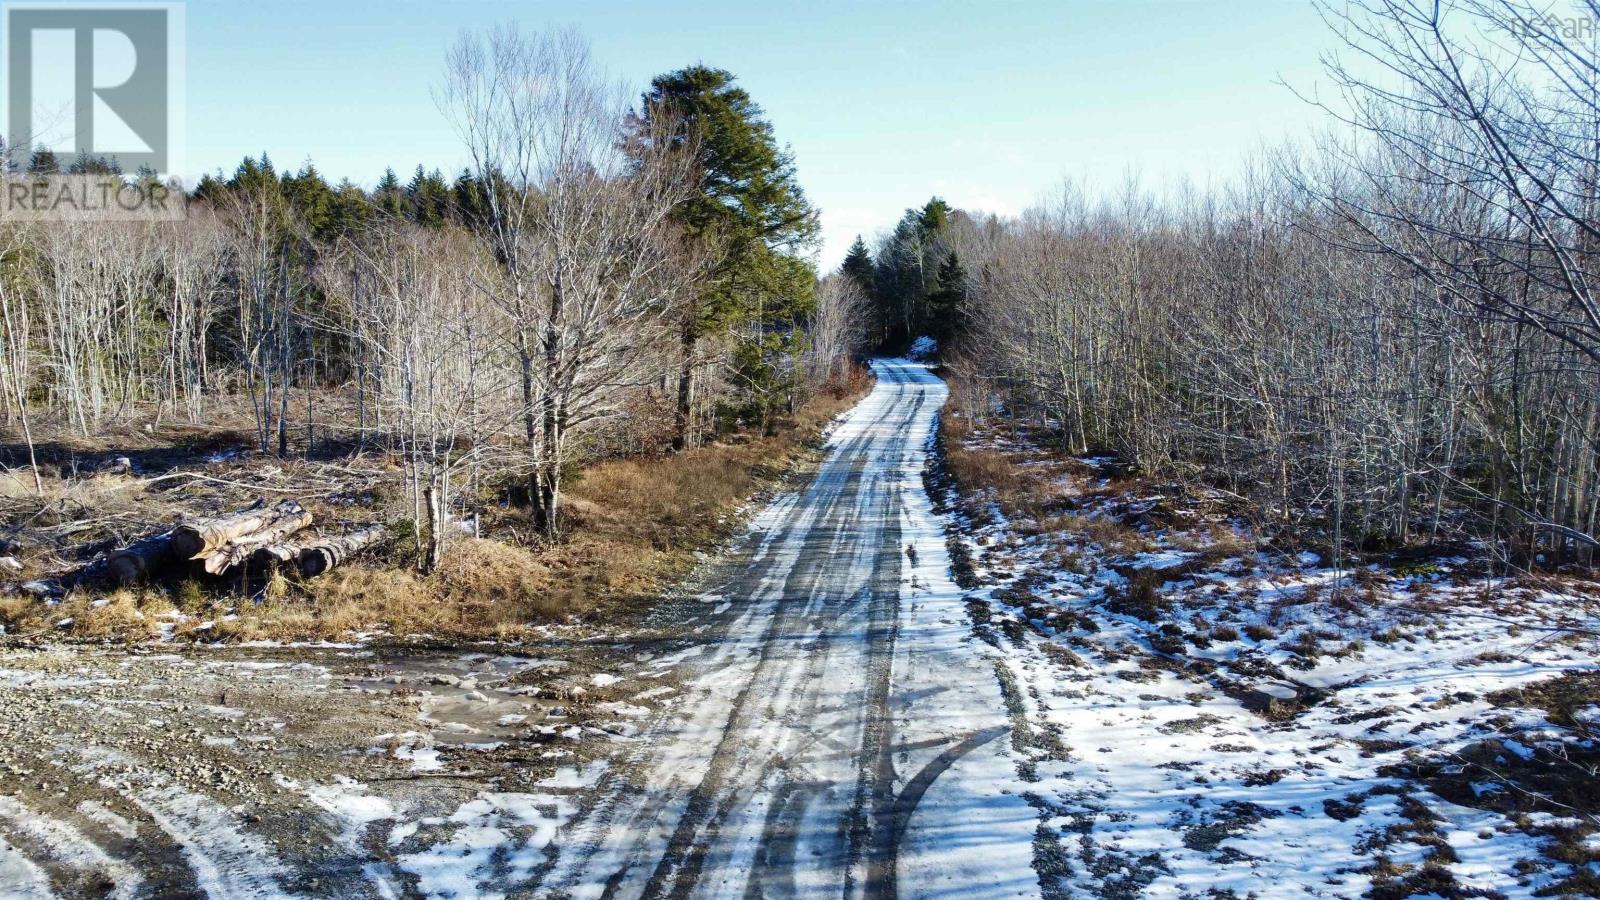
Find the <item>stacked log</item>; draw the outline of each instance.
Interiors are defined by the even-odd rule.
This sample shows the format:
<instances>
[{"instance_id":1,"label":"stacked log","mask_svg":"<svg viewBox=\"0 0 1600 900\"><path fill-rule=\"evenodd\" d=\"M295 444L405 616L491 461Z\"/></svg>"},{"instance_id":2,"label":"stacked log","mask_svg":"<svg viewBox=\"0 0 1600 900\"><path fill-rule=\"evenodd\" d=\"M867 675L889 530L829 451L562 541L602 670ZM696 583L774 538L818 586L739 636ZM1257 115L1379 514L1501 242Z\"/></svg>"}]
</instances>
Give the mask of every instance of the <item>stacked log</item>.
<instances>
[{"instance_id":1,"label":"stacked log","mask_svg":"<svg viewBox=\"0 0 1600 900\"><path fill-rule=\"evenodd\" d=\"M329 537L299 548L296 557L297 567L303 577L315 577L347 561L350 557L376 543L386 535L386 528L382 525L370 525L336 537Z\"/></svg>"},{"instance_id":2,"label":"stacked log","mask_svg":"<svg viewBox=\"0 0 1600 900\"><path fill-rule=\"evenodd\" d=\"M169 531L149 535L73 574L72 582L110 580L124 585L160 576L179 562L201 561L205 573L217 576L249 560L264 568L291 564L302 577L317 577L383 539L387 532L383 525L366 525L341 534L295 541L293 537L312 523L312 514L296 501L288 500L268 507L260 503L246 510L206 520L183 524Z\"/></svg>"},{"instance_id":3,"label":"stacked log","mask_svg":"<svg viewBox=\"0 0 1600 900\"><path fill-rule=\"evenodd\" d=\"M179 526L172 532L172 550L180 559L203 560L203 568L208 574L217 575L246 560L261 548L281 543L289 536L311 524L313 516L296 501L287 500L269 507L260 507L218 518Z\"/></svg>"},{"instance_id":4,"label":"stacked log","mask_svg":"<svg viewBox=\"0 0 1600 900\"><path fill-rule=\"evenodd\" d=\"M293 543L282 543L264 546L255 551L254 561L261 566L293 565L303 578L315 577L347 561L356 554L385 538L388 530L382 525L367 525L342 534L311 539Z\"/></svg>"},{"instance_id":5,"label":"stacked log","mask_svg":"<svg viewBox=\"0 0 1600 900\"><path fill-rule=\"evenodd\" d=\"M223 548L230 543L248 538L286 522L303 521L308 525L311 517L297 501L287 500L269 507L259 503L246 510L211 519L180 525L172 531L172 548L179 558L194 560L202 559ZM299 528L292 528L284 534L291 533Z\"/></svg>"},{"instance_id":6,"label":"stacked log","mask_svg":"<svg viewBox=\"0 0 1600 900\"><path fill-rule=\"evenodd\" d=\"M147 536L112 554L106 559L105 570L109 577L118 584L127 585L143 581L165 570L175 559L172 549L172 532L163 532L159 534Z\"/></svg>"}]
</instances>

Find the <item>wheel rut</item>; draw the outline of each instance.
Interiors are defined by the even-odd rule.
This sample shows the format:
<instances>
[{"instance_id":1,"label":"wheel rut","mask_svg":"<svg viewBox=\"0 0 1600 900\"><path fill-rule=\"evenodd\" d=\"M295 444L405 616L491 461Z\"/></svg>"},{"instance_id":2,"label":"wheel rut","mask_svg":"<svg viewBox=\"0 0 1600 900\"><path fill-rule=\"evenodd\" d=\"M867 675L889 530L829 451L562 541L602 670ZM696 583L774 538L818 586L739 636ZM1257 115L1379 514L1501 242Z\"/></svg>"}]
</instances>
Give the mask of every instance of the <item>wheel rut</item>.
<instances>
[{"instance_id":1,"label":"wheel rut","mask_svg":"<svg viewBox=\"0 0 1600 900\"><path fill-rule=\"evenodd\" d=\"M878 387L840 426L833 449L811 483L766 526L763 537L747 549L749 561L719 589L734 605L709 641L716 649L689 679L696 687L681 709L650 726L641 745L605 786L606 798L571 828L546 886L556 895L586 893L590 884L604 898L781 897L826 896L894 898L899 844L926 788L958 758L993 735L956 735L903 786L896 769L895 715L891 707L906 561L902 528L907 490L920 490L921 448L909 438L935 414L943 387L922 367L893 360L877 365Z\"/></svg>"}]
</instances>

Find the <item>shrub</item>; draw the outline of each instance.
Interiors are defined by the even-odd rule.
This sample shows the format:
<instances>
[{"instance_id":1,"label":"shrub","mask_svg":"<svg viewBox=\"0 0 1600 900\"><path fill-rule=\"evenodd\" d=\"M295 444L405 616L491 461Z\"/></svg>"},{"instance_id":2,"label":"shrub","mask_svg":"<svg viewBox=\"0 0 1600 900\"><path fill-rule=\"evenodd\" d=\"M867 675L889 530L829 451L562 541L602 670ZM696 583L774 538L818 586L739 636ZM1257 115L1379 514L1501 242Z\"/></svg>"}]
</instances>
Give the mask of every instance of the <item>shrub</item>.
<instances>
[{"instance_id":1,"label":"shrub","mask_svg":"<svg viewBox=\"0 0 1600 900\"><path fill-rule=\"evenodd\" d=\"M1264 642L1272 639L1276 637L1276 632L1270 627L1263 624L1255 623L1246 626L1244 630L1247 637L1256 642Z\"/></svg>"}]
</instances>

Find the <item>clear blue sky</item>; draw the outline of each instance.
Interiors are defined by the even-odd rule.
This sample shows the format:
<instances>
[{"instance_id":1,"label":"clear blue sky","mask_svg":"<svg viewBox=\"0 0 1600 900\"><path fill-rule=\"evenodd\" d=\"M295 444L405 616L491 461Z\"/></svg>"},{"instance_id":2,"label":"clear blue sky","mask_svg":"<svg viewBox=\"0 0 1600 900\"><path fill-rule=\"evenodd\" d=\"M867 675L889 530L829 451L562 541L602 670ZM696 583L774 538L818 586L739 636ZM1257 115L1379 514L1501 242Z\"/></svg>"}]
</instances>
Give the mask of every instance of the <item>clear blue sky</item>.
<instances>
[{"instance_id":1,"label":"clear blue sky","mask_svg":"<svg viewBox=\"0 0 1600 900\"><path fill-rule=\"evenodd\" d=\"M418 163L454 172L464 157L431 100L445 49L461 30L514 20L529 28L574 24L592 40L597 57L615 76L642 87L651 75L697 61L731 70L769 114L781 141L792 145L803 186L824 214L824 265L835 265L857 232L870 236L934 193L961 207L1015 214L1067 178L1095 185L1117 185L1132 171L1147 184L1227 179L1260 145L1307 132L1322 120L1275 81L1311 86L1318 79L1317 55L1331 40L1305 0L965 0L634 2L442 2L438 0L238 2L191 0L188 4L187 170L231 169L244 154L267 151L281 169L312 159L325 175L371 185L390 164L405 177Z\"/></svg>"}]
</instances>

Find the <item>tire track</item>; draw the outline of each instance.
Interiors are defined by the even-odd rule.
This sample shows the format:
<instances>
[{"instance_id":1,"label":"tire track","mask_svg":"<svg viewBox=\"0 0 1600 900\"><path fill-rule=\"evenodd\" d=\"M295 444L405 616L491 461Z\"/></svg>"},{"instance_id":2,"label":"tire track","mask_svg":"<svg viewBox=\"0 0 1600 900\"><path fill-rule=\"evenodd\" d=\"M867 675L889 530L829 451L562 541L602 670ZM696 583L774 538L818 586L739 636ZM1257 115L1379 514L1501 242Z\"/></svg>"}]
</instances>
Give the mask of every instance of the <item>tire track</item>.
<instances>
[{"instance_id":1,"label":"tire track","mask_svg":"<svg viewBox=\"0 0 1600 900\"><path fill-rule=\"evenodd\" d=\"M700 896L811 897L819 887L835 895L893 897L896 845L923 791L950 763L924 768L914 793L896 792L892 693L902 574L903 470L911 434L928 413L928 379L893 361L878 367L879 385L840 427L841 439L798 500L777 513L777 524L749 546L745 567L723 583L726 597L739 601L716 629L712 659L690 664L695 692L686 696L687 722L661 718L605 787L604 798L574 827L546 886L555 893L682 900Z\"/></svg>"},{"instance_id":2,"label":"tire track","mask_svg":"<svg viewBox=\"0 0 1600 900\"><path fill-rule=\"evenodd\" d=\"M796 568L806 559L818 557L822 541L834 539L825 526L853 487L858 487L874 441L897 410L890 404L856 426L856 432L832 451L810 484L786 514L775 536L762 541L751 551L755 561L727 583L725 596L745 598L744 613L735 608L733 615L741 618L770 605L769 619L761 635L753 641L759 649L750 684L754 684L761 665L770 665L786 626L792 626L796 609L787 599L798 593ZM686 807L672 833L681 848L693 837L681 827L682 819L691 816L687 803L710 801L706 790L692 791L688 800L669 791L648 791L641 803L632 786L651 787L651 765L661 753L660 743L672 741L679 733L667 723L656 723L657 739L633 756L623 768L628 774L607 785L608 798L579 828L597 836L579 848L570 872L555 874L547 884L556 891L580 887L586 874L605 853L608 833L631 834L636 842L607 874L603 896L615 896L649 849L650 835L657 830L655 823L678 802ZM746 684L720 731L729 742L722 755L724 768L740 723L748 720L750 685ZM738 622L728 622L721 640L737 645L744 639L733 631ZM784 565L790 570L780 583L773 578ZM669 851L660 857L656 868L673 857ZM625 807L630 801L639 804L631 809ZM703 819L706 808L695 811Z\"/></svg>"}]
</instances>

